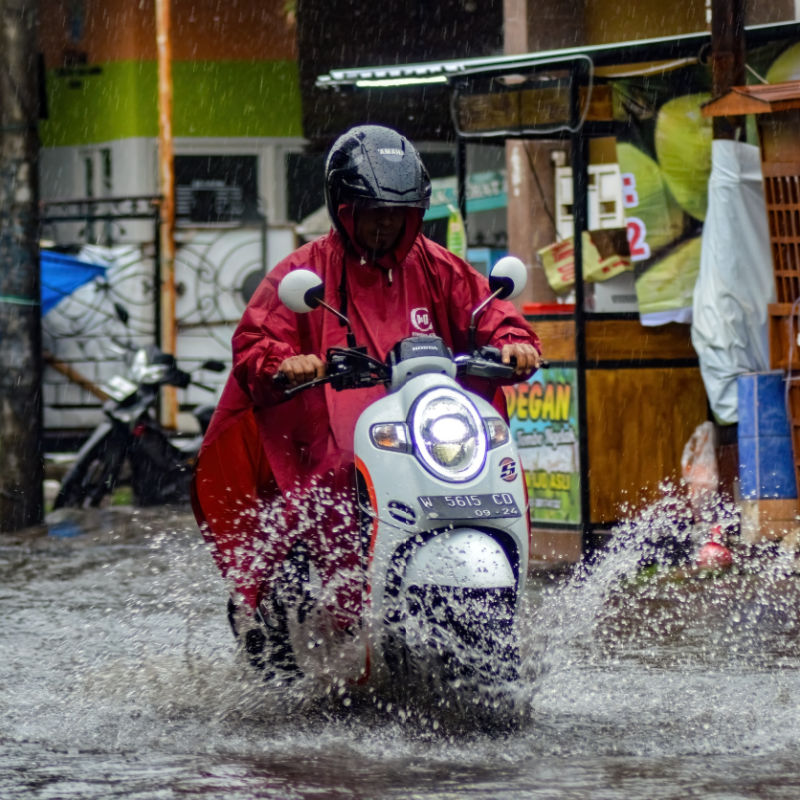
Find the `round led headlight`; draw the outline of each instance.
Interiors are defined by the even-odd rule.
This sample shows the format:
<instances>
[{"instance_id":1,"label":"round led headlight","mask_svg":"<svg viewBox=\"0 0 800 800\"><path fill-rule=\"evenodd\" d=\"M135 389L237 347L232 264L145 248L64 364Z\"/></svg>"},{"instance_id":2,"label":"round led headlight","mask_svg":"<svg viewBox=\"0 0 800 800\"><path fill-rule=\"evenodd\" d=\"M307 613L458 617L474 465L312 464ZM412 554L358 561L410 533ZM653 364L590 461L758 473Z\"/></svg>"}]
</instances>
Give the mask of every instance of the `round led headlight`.
<instances>
[{"instance_id":1,"label":"round led headlight","mask_svg":"<svg viewBox=\"0 0 800 800\"><path fill-rule=\"evenodd\" d=\"M484 465L487 449L486 433L482 420L475 406L462 395L449 389L434 389L421 397L413 410L410 421L417 456L424 466L436 476L448 481L466 481L476 476Z\"/></svg>"}]
</instances>

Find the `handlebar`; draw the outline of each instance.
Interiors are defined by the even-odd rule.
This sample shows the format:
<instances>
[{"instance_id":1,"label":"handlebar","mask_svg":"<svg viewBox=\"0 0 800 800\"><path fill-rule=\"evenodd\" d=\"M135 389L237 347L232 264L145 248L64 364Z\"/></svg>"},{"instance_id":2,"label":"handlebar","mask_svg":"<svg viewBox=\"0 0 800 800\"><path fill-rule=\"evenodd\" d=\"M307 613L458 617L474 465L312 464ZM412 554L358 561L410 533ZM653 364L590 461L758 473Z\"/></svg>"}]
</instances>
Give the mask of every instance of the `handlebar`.
<instances>
[{"instance_id":1,"label":"handlebar","mask_svg":"<svg viewBox=\"0 0 800 800\"><path fill-rule=\"evenodd\" d=\"M458 374L491 379L505 379L513 377L516 366L516 359L512 357L511 361L507 364L502 363L501 351L497 348L487 346L480 349L471 355L461 355L456 357L455 361L457 365Z\"/></svg>"},{"instance_id":2,"label":"handlebar","mask_svg":"<svg viewBox=\"0 0 800 800\"><path fill-rule=\"evenodd\" d=\"M289 386L289 381L287 375L281 372L276 372L272 377L273 384L279 389L282 389L285 397L289 398L300 392L318 385L321 385L330 381L328 376L317 378L307 382L293 386Z\"/></svg>"},{"instance_id":3,"label":"handlebar","mask_svg":"<svg viewBox=\"0 0 800 800\"><path fill-rule=\"evenodd\" d=\"M341 391L346 389L370 387L383 383L388 383L391 377L391 367L367 354L365 347L345 348L338 347L329 349L326 359L326 375L291 387L285 374L280 372L275 373L272 378L275 388L283 390L284 396L288 399L307 389L326 384L330 384L334 390ZM458 374L498 380L513 378L516 367L516 359L512 358L509 364L501 363L502 354L498 348L484 347L470 355L460 355L454 358ZM549 366L548 362L542 362L541 367Z\"/></svg>"},{"instance_id":4,"label":"handlebar","mask_svg":"<svg viewBox=\"0 0 800 800\"><path fill-rule=\"evenodd\" d=\"M389 381L390 369L382 362L369 355L363 346L344 348L340 347L330 348L326 356L326 375L288 388L288 379L284 373L276 372L272 379L276 387L284 389L284 396L288 398L307 389L326 384L330 384L334 390L339 391L346 389L371 387Z\"/></svg>"}]
</instances>

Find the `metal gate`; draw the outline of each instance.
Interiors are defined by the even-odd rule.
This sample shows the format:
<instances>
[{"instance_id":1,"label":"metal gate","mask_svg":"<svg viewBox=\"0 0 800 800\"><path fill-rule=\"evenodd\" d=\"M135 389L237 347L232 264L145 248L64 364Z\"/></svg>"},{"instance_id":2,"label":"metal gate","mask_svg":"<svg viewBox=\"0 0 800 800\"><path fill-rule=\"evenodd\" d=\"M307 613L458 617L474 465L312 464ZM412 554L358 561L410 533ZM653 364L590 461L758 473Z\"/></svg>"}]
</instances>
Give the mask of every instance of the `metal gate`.
<instances>
[{"instance_id":1,"label":"metal gate","mask_svg":"<svg viewBox=\"0 0 800 800\"><path fill-rule=\"evenodd\" d=\"M159 271L160 211L159 197L142 196L104 199L90 198L44 203L41 218L42 248L74 254L80 259L105 265L105 271L64 298L41 319L45 364L43 391L46 449L71 449L102 419L103 385L112 375L127 371L126 349L158 342L160 311ZM253 289L266 271L267 222L261 218L252 225L177 226L176 233L175 282L176 286L177 358L183 368L192 369L209 357L229 362L231 334ZM215 400L201 389L180 390L178 428L188 432L194 430L189 408ZM207 372L201 382L220 387L226 375Z\"/></svg>"}]
</instances>

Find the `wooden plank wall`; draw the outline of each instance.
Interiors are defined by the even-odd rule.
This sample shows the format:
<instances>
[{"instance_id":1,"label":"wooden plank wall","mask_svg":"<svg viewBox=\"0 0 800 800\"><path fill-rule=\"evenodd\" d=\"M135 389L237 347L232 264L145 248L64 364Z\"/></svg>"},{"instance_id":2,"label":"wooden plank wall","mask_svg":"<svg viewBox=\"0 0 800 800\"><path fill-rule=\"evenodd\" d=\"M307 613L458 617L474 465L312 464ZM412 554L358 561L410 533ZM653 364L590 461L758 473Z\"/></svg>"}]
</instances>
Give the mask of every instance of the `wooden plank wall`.
<instances>
[{"instance_id":1,"label":"wooden plank wall","mask_svg":"<svg viewBox=\"0 0 800 800\"><path fill-rule=\"evenodd\" d=\"M663 368L597 369L586 371L587 421L590 469L589 476L591 522L606 524L611 523L625 515L620 511L626 503L635 509L659 496L659 484L666 479L680 480L682 450L696 427L707 418L706 394L698 368Z\"/></svg>"},{"instance_id":2,"label":"wooden plank wall","mask_svg":"<svg viewBox=\"0 0 800 800\"><path fill-rule=\"evenodd\" d=\"M646 328L636 319L589 318L586 322L586 392L591 524L605 527L621 518L623 506L638 507L659 497L659 484L666 479L680 479L682 450L695 428L708 418L707 397L691 342L689 326L676 324ZM574 319L533 319L532 324L542 340L545 357L552 362L576 362Z\"/></svg>"}]
</instances>

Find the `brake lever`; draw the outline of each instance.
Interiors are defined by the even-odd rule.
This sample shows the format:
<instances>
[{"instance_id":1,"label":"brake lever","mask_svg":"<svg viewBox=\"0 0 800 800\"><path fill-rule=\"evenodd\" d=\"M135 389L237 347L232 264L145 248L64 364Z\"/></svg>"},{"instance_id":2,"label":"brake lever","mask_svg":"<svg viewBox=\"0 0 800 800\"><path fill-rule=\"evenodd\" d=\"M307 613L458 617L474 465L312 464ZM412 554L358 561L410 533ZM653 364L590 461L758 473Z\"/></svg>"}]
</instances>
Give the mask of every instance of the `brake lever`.
<instances>
[{"instance_id":1,"label":"brake lever","mask_svg":"<svg viewBox=\"0 0 800 800\"><path fill-rule=\"evenodd\" d=\"M312 388L316 386L323 385L330 382L334 376L328 375L294 386L288 388L288 380L284 373L279 372L274 375L272 379L274 384L281 388L282 386L287 388L283 388L283 394L287 399L292 397L302 391Z\"/></svg>"},{"instance_id":2,"label":"brake lever","mask_svg":"<svg viewBox=\"0 0 800 800\"><path fill-rule=\"evenodd\" d=\"M195 380L191 380L191 384L211 393L217 392L217 388L207 384Z\"/></svg>"},{"instance_id":3,"label":"brake lever","mask_svg":"<svg viewBox=\"0 0 800 800\"><path fill-rule=\"evenodd\" d=\"M485 346L476 351L472 356L462 355L455 358L459 372L478 377L489 378L498 378L513 377L517 364L517 360L513 355L510 359L508 364L503 363L501 359L501 351L496 347ZM549 361L541 361L537 369L545 369L550 366Z\"/></svg>"}]
</instances>

